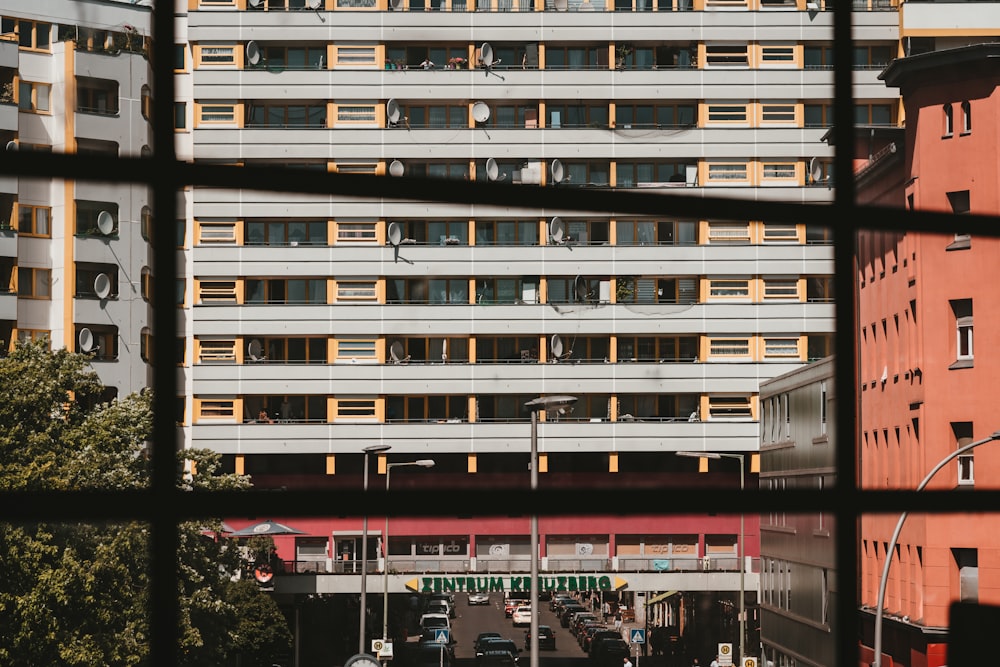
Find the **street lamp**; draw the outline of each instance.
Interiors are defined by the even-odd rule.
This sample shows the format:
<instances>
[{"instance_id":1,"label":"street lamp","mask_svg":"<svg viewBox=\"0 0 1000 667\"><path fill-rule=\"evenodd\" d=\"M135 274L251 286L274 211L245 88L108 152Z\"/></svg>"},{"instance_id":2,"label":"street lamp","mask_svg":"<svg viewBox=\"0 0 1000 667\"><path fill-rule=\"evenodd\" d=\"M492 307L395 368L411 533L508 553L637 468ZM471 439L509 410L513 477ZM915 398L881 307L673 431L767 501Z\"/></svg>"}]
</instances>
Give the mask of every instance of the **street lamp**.
<instances>
[{"instance_id":1,"label":"street lamp","mask_svg":"<svg viewBox=\"0 0 1000 667\"><path fill-rule=\"evenodd\" d=\"M738 549L739 569L739 657L741 661L746 657L745 650L746 622L745 597L745 568L744 543L745 539L744 528L744 513L740 512L740 521ZM740 491L745 489L744 454L732 454L709 452L700 452L680 451L675 453L677 456L698 458L713 459L731 458L739 461L740 471Z\"/></svg>"},{"instance_id":2,"label":"street lamp","mask_svg":"<svg viewBox=\"0 0 1000 667\"><path fill-rule=\"evenodd\" d=\"M383 570L383 631L382 636L383 642L388 641L388 582L389 532L389 516L387 512L385 519L384 540L384 556L385 560ZM435 461L432 459L422 459L414 461L387 463L386 468L386 491L388 494L389 489L391 469L395 467L408 466L414 466L427 468L435 466Z\"/></svg>"},{"instance_id":3,"label":"street lamp","mask_svg":"<svg viewBox=\"0 0 1000 667\"><path fill-rule=\"evenodd\" d=\"M359 645L358 654L365 654L366 616L367 608L366 593L368 554L367 538L368 534L368 514L366 505L363 516L362 554L361 565L360 604L359 635ZM363 448L364 456L364 468L363 489L366 493L368 489L368 462L370 453L383 453L392 447L386 444L380 444Z\"/></svg>"},{"instance_id":4,"label":"street lamp","mask_svg":"<svg viewBox=\"0 0 1000 667\"><path fill-rule=\"evenodd\" d=\"M892 560L891 555L895 550L902 527L909 513L904 511L899 518L890 542L886 550L886 556L879 584L874 633L874 659L871 667L881 667L882 628L884 599L889 570ZM924 489L934 475L949 462L968 451L981 445L1000 439L1000 431L996 431L986 438L960 447L940 460L914 490L919 491Z\"/></svg>"},{"instance_id":5,"label":"street lamp","mask_svg":"<svg viewBox=\"0 0 1000 667\"><path fill-rule=\"evenodd\" d=\"M531 514L531 538L530 605L531 611L529 633L530 667L539 667L538 608L538 559L539 551L538 518L537 514ZM558 410L565 413L565 408L572 405L578 400L575 396L558 395L539 397L525 403L524 407L531 411L531 440L530 469L531 491L536 490L538 485L538 457L537 434L538 412L542 410Z\"/></svg>"}]
</instances>

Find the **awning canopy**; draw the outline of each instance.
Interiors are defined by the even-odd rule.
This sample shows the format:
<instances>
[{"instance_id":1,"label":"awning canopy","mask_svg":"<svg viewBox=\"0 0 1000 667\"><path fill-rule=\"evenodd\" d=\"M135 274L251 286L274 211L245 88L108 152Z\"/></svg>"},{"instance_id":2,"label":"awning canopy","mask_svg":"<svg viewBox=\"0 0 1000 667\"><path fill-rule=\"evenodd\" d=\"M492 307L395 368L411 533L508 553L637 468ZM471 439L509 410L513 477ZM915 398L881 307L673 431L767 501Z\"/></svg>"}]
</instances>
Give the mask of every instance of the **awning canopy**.
<instances>
[{"instance_id":1,"label":"awning canopy","mask_svg":"<svg viewBox=\"0 0 1000 667\"><path fill-rule=\"evenodd\" d=\"M665 591L667 592L660 593L647 600L645 604L648 605L656 603L676 594L680 591Z\"/></svg>"}]
</instances>

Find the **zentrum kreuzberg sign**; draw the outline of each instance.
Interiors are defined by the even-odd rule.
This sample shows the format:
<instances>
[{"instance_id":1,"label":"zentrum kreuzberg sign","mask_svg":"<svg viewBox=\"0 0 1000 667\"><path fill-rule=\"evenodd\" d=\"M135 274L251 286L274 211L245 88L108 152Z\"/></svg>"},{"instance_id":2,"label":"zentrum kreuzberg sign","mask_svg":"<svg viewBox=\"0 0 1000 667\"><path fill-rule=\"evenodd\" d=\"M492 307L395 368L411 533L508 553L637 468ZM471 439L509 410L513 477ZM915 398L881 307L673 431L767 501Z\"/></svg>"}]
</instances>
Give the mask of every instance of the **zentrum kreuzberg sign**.
<instances>
[{"instance_id":1,"label":"zentrum kreuzberg sign","mask_svg":"<svg viewBox=\"0 0 1000 667\"><path fill-rule=\"evenodd\" d=\"M412 591L422 593L457 592L529 592L531 588L531 576L473 576L435 577L418 577L406 582L406 588ZM550 592L594 591L606 591L619 590L627 586L627 581L616 576L600 575L579 575L539 576L539 591Z\"/></svg>"}]
</instances>

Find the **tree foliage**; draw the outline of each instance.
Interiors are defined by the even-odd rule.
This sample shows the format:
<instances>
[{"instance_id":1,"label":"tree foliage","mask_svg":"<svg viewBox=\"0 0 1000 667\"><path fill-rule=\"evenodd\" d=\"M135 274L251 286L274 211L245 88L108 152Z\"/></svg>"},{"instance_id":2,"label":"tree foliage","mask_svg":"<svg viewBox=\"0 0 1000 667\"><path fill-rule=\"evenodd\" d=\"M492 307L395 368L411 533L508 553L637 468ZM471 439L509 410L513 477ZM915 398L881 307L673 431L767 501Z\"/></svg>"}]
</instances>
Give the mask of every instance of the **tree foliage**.
<instances>
[{"instance_id":1,"label":"tree foliage","mask_svg":"<svg viewBox=\"0 0 1000 667\"><path fill-rule=\"evenodd\" d=\"M149 664L149 527L141 522L119 522L111 524L0 524L0 665L140 666ZM149 484L149 460L145 454L152 427L151 396L147 391L107 403L98 403L103 388L85 356L61 350L50 352L43 343L19 344L0 366L0 490L142 489ZM225 665L242 653L269 664L289 647L292 635L277 605L251 581L235 579L243 564L235 542L221 537L221 520L208 519L179 525L178 592L181 612L180 647L181 665ZM186 450L178 454L178 487L190 491L249 488L246 477L220 473L220 456L208 450ZM184 459L195 461L196 475L183 476Z\"/></svg>"}]
</instances>

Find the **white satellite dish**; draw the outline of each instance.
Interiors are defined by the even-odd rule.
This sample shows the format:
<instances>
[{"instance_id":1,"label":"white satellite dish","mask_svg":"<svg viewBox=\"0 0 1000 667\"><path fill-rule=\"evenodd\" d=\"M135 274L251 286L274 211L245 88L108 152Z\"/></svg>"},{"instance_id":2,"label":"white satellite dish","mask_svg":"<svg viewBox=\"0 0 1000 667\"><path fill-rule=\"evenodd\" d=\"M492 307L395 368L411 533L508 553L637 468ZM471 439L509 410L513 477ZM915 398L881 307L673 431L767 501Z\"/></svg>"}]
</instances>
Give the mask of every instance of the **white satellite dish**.
<instances>
[{"instance_id":1,"label":"white satellite dish","mask_svg":"<svg viewBox=\"0 0 1000 667\"><path fill-rule=\"evenodd\" d=\"M404 175L404 166L402 162L398 160L393 160L389 166L389 172L391 176L398 177Z\"/></svg>"},{"instance_id":2,"label":"white satellite dish","mask_svg":"<svg viewBox=\"0 0 1000 667\"><path fill-rule=\"evenodd\" d=\"M262 342L258 339L252 339L248 345L248 353L251 359L255 361L262 359Z\"/></svg>"},{"instance_id":3,"label":"white satellite dish","mask_svg":"<svg viewBox=\"0 0 1000 667\"><path fill-rule=\"evenodd\" d=\"M563 352L563 343L561 337L557 334L553 334L550 341L551 352L552 352L554 358L562 357Z\"/></svg>"},{"instance_id":4,"label":"white satellite dish","mask_svg":"<svg viewBox=\"0 0 1000 667\"><path fill-rule=\"evenodd\" d=\"M403 357L404 351L403 344L398 340L396 340L391 343L390 348L390 356L393 362L397 362L401 361Z\"/></svg>"},{"instance_id":5,"label":"white satellite dish","mask_svg":"<svg viewBox=\"0 0 1000 667\"><path fill-rule=\"evenodd\" d=\"M553 182L557 184L563 182L565 175L565 171L560 159L553 159L550 165L551 174L553 179Z\"/></svg>"},{"instance_id":6,"label":"white satellite dish","mask_svg":"<svg viewBox=\"0 0 1000 667\"><path fill-rule=\"evenodd\" d=\"M114 219L110 212L101 210L97 217L97 227L101 234L106 235L110 235L114 229Z\"/></svg>"},{"instance_id":7,"label":"white satellite dish","mask_svg":"<svg viewBox=\"0 0 1000 667\"><path fill-rule=\"evenodd\" d=\"M308 0L308 5L309 9L314 10L318 10L322 4L322 0Z\"/></svg>"},{"instance_id":8,"label":"white satellite dish","mask_svg":"<svg viewBox=\"0 0 1000 667\"><path fill-rule=\"evenodd\" d=\"M402 4L402 0L390 0L389 5L390 5L390 9L394 10L398 10L400 8Z\"/></svg>"},{"instance_id":9,"label":"white satellite dish","mask_svg":"<svg viewBox=\"0 0 1000 667\"><path fill-rule=\"evenodd\" d=\"M564 243L566 232L565 224L560 217L557 216L552 218L549 224L549 233L553 241L558 244Z\"/></svg>"},{"instance_id":10,"label":"white satellite dish","mask_svg":"<svg viewBox=\"0 0 1000 667\"><path fill-rule=\"evenodd\" d=\"M480 56L481 60L486 67L492 66L494 62L494 54L492 46L488 42L484 42L481 46L480 51Z\"/></svg>"},{"instance_id":11,"label":"white satellite dish","mask_svg":"<svg viewBox=\"0 0 1000 667\"><path fill-rule=\"evenodd\" d=\"M473 104L472 114L475 121L479 123L483 123L489 120L490 116L490 107L484 102L478 101Z\"/></svg>"},{"instance_id":12,"label":"white satellite dish","mask_svg":"<svg viewBox=\"0 0 1000 667\"><path fill-rule=\"evenodd\" d=\"M486 171L487 179L492 182L493 181L502 180L505 175L501 176L499 173L499 166L494 158L488 158L486 162Z\"/></svg>"},{"instance_id":13,"label":"white satellite dish","mask_svg":"<svg viewBox=\"0 0 1000 667\"><path fill-rule=\"evenodd\" d=\"M93 284L93 288L96 295L101 299L105 299L110 295L111 289L111 279L106 273L100 273L95 278Z\"/></svg>"},{"instance_id":14,"label":"white satellite dish","mask_svg":"<svg viewBox=\"0 0 1000 667\"><path fill-rule=\"evenodd\" d=\"M246 54L247 62L251 65L258 65L261 59L261 53L258 44L254 41L249 41L246 45Z\"/></svg>"},{"instance_id":15,"label":"white satellite dish","mask_svg":"<svg viewBox=\"0 0 1000 667\"><path fill-rule=\"evenodd\" d=\"M394 125L399 122L401 114L399 104L395 98L391 98L387 101L386 108L387 119L390 125Z\"/></svg>"},{"instance_id":16,"label":"white satellite dish","mask_svg":"<svg viewBox=\"0 0 1000 667\"><path fill-rule=\"evenodd\" d=\"M393 246L398 246L402 239L402 233L399 224L395 222L390 222L388 226L388 230L387 234L389 243Z\"/></svg>"},{"instance_id":17,"label":"white satellite dish","mask_svg":"<svg viewBox=\"0 0 1000 667\"><path fill-rule=\"evenodd\" d=\"M263 2L263 0L249 0L251 6L255 8L258 8L262 6Z\"/></svg>"},{"instance_id":18,"label":"white satellite dish","mask_svg":"<svg viewBox=\"0 0 1000 667\"><path fill-rule=\"evenodd\" d=\"M808 171L812 182L819 182L822 177L822 165L816 157L812 157L809 162Z\"/></svg>"},{"instance_id":19,"label":"white satellite dish","mask_svg":"<svg viewBox=\"0 0 1000 667\"><path fill-rule=\"evenodd\" d=\"M7 142L6 146L6 150L9 151L17 151L18 149L18 145L16 141L12 140Z\"/></svg>"},{"instance_id":20,"label":"white satellite dish","mask_svg":"<svg viewBox=\"0 0 1000 667\"><path fill-rule=\"evenodd\" d=\"M95 342L93 332L88 328L84 327L79 331L78 342L80 350L84 352L90 352L94 350L95 346Z\"/></svg>"},{"instance_id":21,"label":"white satellite dish","mask_svg":"<svg viewBox=\"0 0 1000 667\"><path fill-rule=\"evenodd\" d=\"M581 301L585 301L589 298L590 294L586 281L582 275L577 275L574 281L574 289L577 299Z\"/></svg>"}]
</instances>

